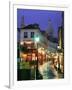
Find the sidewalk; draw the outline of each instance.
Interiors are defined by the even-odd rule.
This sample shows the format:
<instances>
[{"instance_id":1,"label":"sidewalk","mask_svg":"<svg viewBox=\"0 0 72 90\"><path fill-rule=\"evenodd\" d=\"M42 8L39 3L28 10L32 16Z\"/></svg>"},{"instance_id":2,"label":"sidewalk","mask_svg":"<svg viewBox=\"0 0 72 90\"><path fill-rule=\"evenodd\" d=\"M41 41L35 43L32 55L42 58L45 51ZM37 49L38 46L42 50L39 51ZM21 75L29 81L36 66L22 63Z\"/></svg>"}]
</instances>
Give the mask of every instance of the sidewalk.
<instances>
[{"instance_id":1,"label":"sidewalk","mask_svg":"<svg viewBox=\"0 0 72 90\"><path fill-rule=\"evenodd\" d=\"M54 69L52 73L52 71L48 64L48 62L44 63L43 65L39 65L39 70L43 77L43 79L56 79L54 78L58 79L62 79L63 78L63 74L59 73L55 70ZM54 74L54 75L53 76L53 74Z\"/></svg>"}]
</instances>

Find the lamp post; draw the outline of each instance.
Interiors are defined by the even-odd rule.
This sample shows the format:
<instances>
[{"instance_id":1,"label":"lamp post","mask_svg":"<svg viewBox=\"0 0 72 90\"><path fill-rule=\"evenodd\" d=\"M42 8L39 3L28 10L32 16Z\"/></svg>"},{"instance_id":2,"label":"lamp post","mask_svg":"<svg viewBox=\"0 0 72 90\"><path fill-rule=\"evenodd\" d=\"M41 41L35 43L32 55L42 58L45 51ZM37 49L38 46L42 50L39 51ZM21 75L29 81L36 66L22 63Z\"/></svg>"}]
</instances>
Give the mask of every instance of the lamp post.
<instances>
[{"instance_id":1,"label":"lamp post","mask_svg":"<svg viewBox=\"0 0 72 90\"><path fill-rule=\"evenodd\" d=\"M35 36L35 41L37 45L37 60L36 71L36 79L38 79L38 43L40 39L38 36L36 38Z\"/></svg>"},{"instance_id":2,"label":"lamp post","mask_svg":"<svg viewBox=\"0 0 72 90\"><path fill-rule=\"evenodd\" d=\"M61 47L60 46L56 47L58 48L58 54L59 52L58 57L58 74L60 71L60 62L59 55L61 51Z\"/></svg>"}]
</instances>

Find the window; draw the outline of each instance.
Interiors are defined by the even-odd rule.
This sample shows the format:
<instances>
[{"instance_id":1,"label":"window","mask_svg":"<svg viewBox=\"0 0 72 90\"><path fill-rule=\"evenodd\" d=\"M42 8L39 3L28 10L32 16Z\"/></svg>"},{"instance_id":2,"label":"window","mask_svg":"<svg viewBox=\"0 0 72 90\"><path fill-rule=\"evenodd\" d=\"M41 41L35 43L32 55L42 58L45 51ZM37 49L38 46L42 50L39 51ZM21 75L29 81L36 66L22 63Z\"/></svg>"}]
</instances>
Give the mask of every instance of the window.
<instances>
[{"instance_id":1,"label":"window","mask_svg":"<svg viewBox=\"0 0 72 90\"><path fill-rule=\"evenodd\" d=\"M24 38L27 38L28 36L28 32L24 32Z\"/></svg>"},{"instance_id":2,"label":"window","mask_svg":"<svg viewBox=\"0 0 72 90\"><path fill-rule=\"evenodd\" d=\"M35 37L34 36L34 32L31 32L31 38Z\"/></svg>"}]
</instances>

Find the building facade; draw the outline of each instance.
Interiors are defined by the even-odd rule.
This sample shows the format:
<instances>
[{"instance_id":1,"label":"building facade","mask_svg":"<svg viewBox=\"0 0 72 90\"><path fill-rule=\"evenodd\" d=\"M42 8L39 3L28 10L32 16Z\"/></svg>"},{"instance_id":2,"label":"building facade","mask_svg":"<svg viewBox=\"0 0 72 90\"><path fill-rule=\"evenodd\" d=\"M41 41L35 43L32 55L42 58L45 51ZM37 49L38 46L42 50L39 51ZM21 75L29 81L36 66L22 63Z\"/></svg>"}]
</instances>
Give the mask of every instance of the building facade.
<instances>
[{"instance_id":1,"label":"building facade","mask_svg":"<svg viewBox=\"0 0 72 90\"><path fill-rule=\"evenodd\" d=\"M62 25L60 28L59 26L58 35L58 43L59 49L64 50L64 31Z\"/></svg>"},{"instance_id":2,"label":"building facade","mask_svg":"<svg viewBox=\"0 0 72 90\"><path fill-rule=\"evenodd\" d=\"M19 35L17 36L20 36L20 39L18 39L20 43L20 56L21 60L28 61L37 60L38 57L39 62L42 63L43 63L44 60L46 60L46 52L45 51L47 50L48 46L48 41L46 37L42 34L38 26L36 25L37 26L33 25L29 25L25 27L20 29L20 33L18 33ZM38 42L36 42L35 38L37 38L38 36L39 40Z\"/></svg>"}]
</instances>

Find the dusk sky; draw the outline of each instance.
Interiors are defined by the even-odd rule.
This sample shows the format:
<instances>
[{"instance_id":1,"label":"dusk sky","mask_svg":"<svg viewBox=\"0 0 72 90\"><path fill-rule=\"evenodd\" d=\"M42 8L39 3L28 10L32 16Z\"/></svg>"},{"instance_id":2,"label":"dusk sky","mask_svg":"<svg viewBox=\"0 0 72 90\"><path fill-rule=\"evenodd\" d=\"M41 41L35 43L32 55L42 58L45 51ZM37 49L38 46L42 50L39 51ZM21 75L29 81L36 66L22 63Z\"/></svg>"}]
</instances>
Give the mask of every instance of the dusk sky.
<instances>
[{"instance_id":1,"label":"dusk sky","mask_svg":"<svg viewBox=\"0 0 72 90\"><path fill-rule=\"evenodd\" d=\"M49 25L48 26L49 18L51 20L51 24L53 28L54 32L54 36L57 37L58 27L61 26L62 22L62 11L56 11L52 10L54 11L48 10L38 10L24 9L17 9L17 27L20 28L21 24L21 17L24 16L24 24L27 25L36 23L39 24L40 29L46 31L48 29Z\"/></svg>"}]
</instances>

